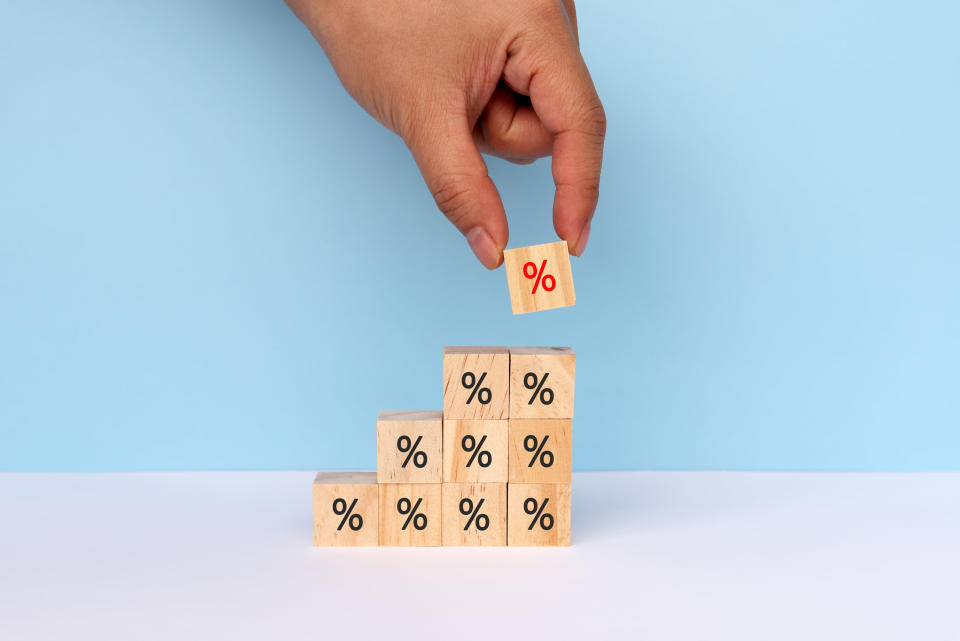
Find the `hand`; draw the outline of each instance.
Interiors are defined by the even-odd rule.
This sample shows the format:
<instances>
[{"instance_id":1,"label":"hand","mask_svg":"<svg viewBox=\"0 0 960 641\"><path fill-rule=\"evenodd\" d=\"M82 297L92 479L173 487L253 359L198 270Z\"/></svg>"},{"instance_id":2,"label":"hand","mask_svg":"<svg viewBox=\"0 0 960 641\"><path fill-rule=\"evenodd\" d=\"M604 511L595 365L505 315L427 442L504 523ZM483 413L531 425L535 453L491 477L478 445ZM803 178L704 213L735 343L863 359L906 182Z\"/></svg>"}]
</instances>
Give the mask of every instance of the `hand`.
<instances>
[{"instance_id":1,"label":"hand","mask_svg":"<svg viewBox=\"0 0 960 641\"><path fill-rule=\"evenodd\" d=\"M404 139L440 209L464 235L480 261L491 270L499 266L508 238L508 226L500 196L488 175L481 151L521 164L552 154L552 170L556 189L553 214L555 231L578 257L585 249L597 200L606 122L604 112L579 49L573 0L486 0L480 3L457 0L286 0L321 43L345 88L365 110Z\"/></svg>"}]
</instances>

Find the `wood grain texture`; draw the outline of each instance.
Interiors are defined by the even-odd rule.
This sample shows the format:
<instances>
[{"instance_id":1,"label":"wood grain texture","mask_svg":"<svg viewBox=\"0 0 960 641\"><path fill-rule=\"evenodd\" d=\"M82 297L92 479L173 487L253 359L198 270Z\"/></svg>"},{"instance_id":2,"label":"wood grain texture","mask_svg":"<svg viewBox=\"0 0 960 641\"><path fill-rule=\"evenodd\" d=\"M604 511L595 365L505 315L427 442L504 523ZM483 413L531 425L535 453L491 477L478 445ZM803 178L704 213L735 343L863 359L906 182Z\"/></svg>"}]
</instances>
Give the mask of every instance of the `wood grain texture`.
<instances>
[{"instance_id":1,"label":"wood grain texture","mask_svg":"<svg viewBox=\"0 0 960 641\"><path fill-rule=\"evenodd\" d=\"M381 484L379 495L379 517L380 533L379 538L381 546L439 546L442 542L442 495L441 484ZM418 519L417 514L422 514L425 520ZM418 525L425 526L419 530Z\"/></svg>"},{"instance_id":2,"label":"wood grain texture","mask_svg":"<svg viewBox=\"0 0 960 641\"><path fill-rule=\"evenodd\" d=\"M513 314L519 314L575 305L576 301L568 247L565 241L550 243L517 248L504 251L504 260ZM528 262L534 265L536 274L543 272L539 284L535 278L528 278L524 273L524 267ZM553 276L553 287L551 291L545 287L544 279L548 275ZM536 292L532 291L536 284Z\"/></svg>"},{"instance_id":3,"label":"wood grain texture","mask_svg":"<svg viewBox=\"0 0 960 641\"><path fill-rule=\"evenodd\" d=\"M442 488L442 542L444 546L505 546L507 542L507 494L506 483L443 483Z\"/></svg>"},{"instance_id":4,"label":"wood grain texture","mask_svg":"<svg viewBox=\"0 0 960 641\"><path fill-rule=\"evenodd\" d=\"M511 419L524 418L565 418L572 419L574 415L574 400L576 355L570 347L510 347L510 404L509 415Z\"/></svg>"},{"instance_id":5,"label":"wood grain texture","mask_svg":"<svg viewBox=\"0 0 960 641\"><path fill-rule=\"evenodd\" d=\"M568 419L510 419L509 424L509 482L514 483L570 483L572 468L572 421Z\"/></svg>"},{"instance_id":6,"label":"wood grain texture","mask_svg":"<svg viewBox=\"0 0 960 641\"><path fill-rule=\"evenodd\" d=\"M508 420L499 420L443 419L443 483L508 482Z\"/></svg>"},{"instance_id":7,"label":"wood grain texture","mask_svg":"<svg viewBox=\"0 0 960 641\"><path fill-rule=\"evenodd\" d=\"M321 472L316 475L313 485L313 509L314 521L313 546L377 546L379 542L379 507L377 477L376 472Z\"/></svg>"},{"instance_id":8,"label":"wood grain texture","mask_svg":"<svg viewBox=\"0 0 960 641\"><path fill-rule=\"evenodd\" d=\"M507 488L508 498L508 546L570 546L571 488L570 484L533 484L509 483Z\"/></svg>"},{"instance_id":9,"label":"wood grain texture","mask_svg":"<svg viewBox=\"0 0 960 641\"><path fill-rule=\"evenodd\" d=\"M381 412L377 421L377 474L379 483L440 483L442 479L442 412L438 410L420 410L416 411L389 411ZM412 452L422 452L422 456L415 453L407 460ZM400 451L401 444L406 451Z\"/></svg>"},{"instance_id":10,"label":"wood grain texture","mask_svg":"<svg viewBox=\"0 0 960 641\"><path fill-rule=\"evenodd\" d=\"M509 409L509 353L506 347L445 347L443 359L444 385L443 389L444 405L444 417L450 419L507 419ZM473 388L469 388L464 385L464 376L469 373L467 381ZM489 399L486 392L480 393L479 388L489 389Z\"/></svg>"}]
</instances>

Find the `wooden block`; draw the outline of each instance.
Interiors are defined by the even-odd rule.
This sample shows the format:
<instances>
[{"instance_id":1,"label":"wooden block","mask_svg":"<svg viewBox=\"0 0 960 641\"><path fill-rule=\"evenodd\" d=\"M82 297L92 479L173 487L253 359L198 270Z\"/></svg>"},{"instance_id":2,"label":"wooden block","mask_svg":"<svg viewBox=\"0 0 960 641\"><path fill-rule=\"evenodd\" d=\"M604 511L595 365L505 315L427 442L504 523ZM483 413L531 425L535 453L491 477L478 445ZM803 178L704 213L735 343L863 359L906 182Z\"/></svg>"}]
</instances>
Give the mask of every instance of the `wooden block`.
<instances>
[{"instance_id":1,"label":"wooden block","mask_svg":"<svg viewBox=\"0 0 960 641\"><path fill-rule=\"evenodd\" d=\"M506 419L508 415L509 383L509 354L506 347L444 347L444 419Z\"/></svg>"},{"instance_id":2,"label":"wooden block","mask_svg":"<svg viewBox=\"0 0 960 641\"><path fill-rule=\"evenodd\" d=\"M568 546L570 541L571 484L534 484L508 483L508 546Z\"/></svg>"},{"instance_id":3,"label":"wooden block","mask_svg":"<svg viewBox=\"0 0 960 641\"><path fill-rule=\"evenodd\" d=\"M510 351L510 418L574 418L574 397L576 356L572 349L565 347L511 347Z\"/></svg>"},{"instance_id":4,"label":"wooden block","mask_svg":"<svg viewBox=\"0 0 960 641\"><path fill-rule=\"evenodd\" d=\"M377 546L379 542L379 510L377 476L376 472L321 472L316 475L313 486L314 546Z\"/></svg>"},{"instance_id":5,"label":"wooden block","mask_svg":"<svg viewBox=\"0 0 960 641\"><path fill-rule=\"evenodd\" d=\"M504 251L504 259L513 313L517 314L575 305L576 301L571 269L568 246L564 240L559 242L528 246Z\"/></svg>"},{"instance_id":6,"label":"wooden block","mask_svg":"<svg viewBox=\"0 0 960 641\"><path fill-rule=\"evenodd\" d=\"M568 419L510 419L509 424L509 483L570 483L572 466L572 421Z\"/></svg>"},{"instance_id":7,"label":"wooden block","mask_svg":"<svg viewBox=\"0 0 960 641\"><path fill-rule=\"evenodd\" d=\"M443 483L508 482L508 420L488 420L448 419L443 420Z\"/></svg>"},{"instance_id":8,"label":"wooden block","mask_svg":"<svg viewBox=\"0 0 960 641\"><path fill-rule=\"evenodd\" d=\"M442 488L442 541L444 546L505 546L507 542L507 483L443 483Z\"/></svg>"},{"instance_id":9,"label":"wooden block","mask_svg":"<svg viewBox=\"0 0 960 641\"><path fill-rule=\"evenodd\" d=\"M442 495L441 484L380 484L379 504L380 546L440 546L442 541Z\"/></svg>"},{"instance_id":10,"label":"wooden block","mask_svg":"<svg viewBox=\"0 0 960 641\"><path fill-rule=\"evenodd\" d=\"M418 411L386 411L379 414L377 422L377 450L378 482L383 483L440 483L442 479L442 411L422 410Z\"/></svg>"}]
</instances>

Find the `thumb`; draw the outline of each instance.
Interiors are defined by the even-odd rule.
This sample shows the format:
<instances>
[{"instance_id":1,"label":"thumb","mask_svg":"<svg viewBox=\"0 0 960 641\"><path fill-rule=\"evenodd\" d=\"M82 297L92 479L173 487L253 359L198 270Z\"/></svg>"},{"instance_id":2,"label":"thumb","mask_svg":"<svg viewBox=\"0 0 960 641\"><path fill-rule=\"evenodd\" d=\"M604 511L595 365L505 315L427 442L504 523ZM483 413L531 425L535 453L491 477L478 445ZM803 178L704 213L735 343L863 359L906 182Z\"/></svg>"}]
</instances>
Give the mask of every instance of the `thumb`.
<instances>
[{"instance_id":1,"label":"thumb","mask_svg":"<svg viewBox=\"0 0 960 641\"><path fill-rule=\"evenodd\" d=\"M508 227L503 205L496 187L488 175L486 165L474 141L471 129L465 117L453 121L447 126L436 127L434 123L429 123L425 131L407 141L421 173L438 207L466 238L471 248L481 263L489 269L495 269L501 264L508 237Z\"/></svg>"}]
</instances>

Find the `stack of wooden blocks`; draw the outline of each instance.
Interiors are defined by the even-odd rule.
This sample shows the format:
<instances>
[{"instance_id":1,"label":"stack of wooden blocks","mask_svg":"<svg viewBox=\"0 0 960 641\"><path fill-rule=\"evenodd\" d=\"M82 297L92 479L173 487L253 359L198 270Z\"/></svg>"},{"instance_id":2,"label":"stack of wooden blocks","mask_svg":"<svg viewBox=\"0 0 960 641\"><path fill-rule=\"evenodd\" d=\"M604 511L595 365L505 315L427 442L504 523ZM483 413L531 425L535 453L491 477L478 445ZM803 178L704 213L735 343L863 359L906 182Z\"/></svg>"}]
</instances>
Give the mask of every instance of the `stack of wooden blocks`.
<instances>
[{"instance_id":1,"label":"stack of wooden blocks","mask_svg":"<svg viewBox=\"0 0 960 641\"><path fill-rule=\"evenodd\" d=\"M381 411L377 421L377 472L320 472L313 485L314 546L438 546L487 545L552 546L569 545L575 365L575 352L565 347L447 347L444 351L443 411Z\"/></svg>"}]
</instances>

